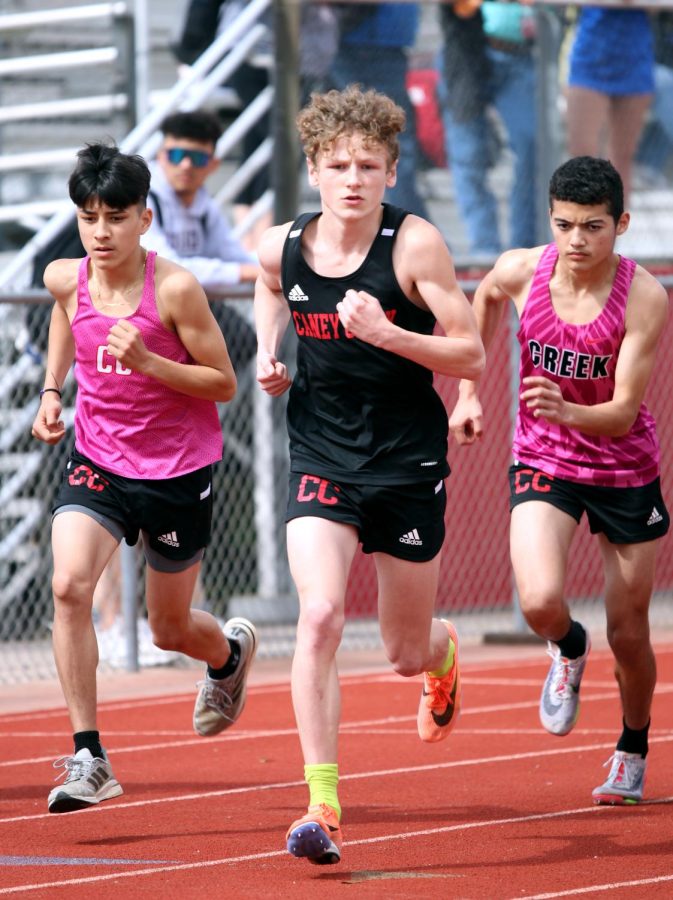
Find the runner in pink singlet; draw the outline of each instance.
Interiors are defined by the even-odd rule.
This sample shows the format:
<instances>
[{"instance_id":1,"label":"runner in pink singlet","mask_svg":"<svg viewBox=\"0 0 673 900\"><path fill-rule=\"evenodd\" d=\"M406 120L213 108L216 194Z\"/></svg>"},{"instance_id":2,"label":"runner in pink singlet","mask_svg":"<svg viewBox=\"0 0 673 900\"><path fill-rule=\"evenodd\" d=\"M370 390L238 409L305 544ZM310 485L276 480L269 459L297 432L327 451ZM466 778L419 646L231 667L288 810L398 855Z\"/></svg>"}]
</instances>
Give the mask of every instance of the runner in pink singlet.
<instances>
[{"instance_id":1,"label":"runner in pink singlet","mask_svg":"<svg viewBox=\"0 0 673 900\"><path fill-rule=\"evenodd\" d=\"M643 798L652 696L656 679L655 659L649 636L649 605L653 587L657 546L670 524L659 481L659 449L654 420L643 402L668 312L668 296L656 279L636 263L615 253L616 238L627 230L630 215L624 211L622 179L609 161L577 156L555 171L550 182L550 221L554 244L504 253L476 291L474 308L486 348L492 341L507 300L513 301L519 317L520 391L510 473L511 555L522 611L531 629L547 641L552 663L542 691L539 711L542 725L555 736L568 734L578 719L580 684L590 650L590 636L579 622L573 620L564 593L571 543L582 515L586 512L591 532L598 536L604 565L607 637L614 655L624 723L605 782L592 791L594 803L633 804ZM482 435L482 412L475 383L463 381L449 426L460 444L469 444Z\"/></svg>"},{"instance_id":2,"label":"runner in pink singlet","mask_svg":"<svg viewBox=\"0 0 673 900\"><path fill-rule=\"evenodd\" d=\"M47 804L51 814L86 809L122 794L98 732L96 698L97 640L91 619L94 588L122 538L133 546L141 534L146 560L146 606L154 643L162 649L177 651L208 664L204 681L200 682L192 722L200 735L213 735L233 725L243 709L247 673L255 652L256 638L254 626L243 618L228 620L223 629L210 613L191 609L192 594L210 535L212 512L212 465L223 455L216 401L227 402L235 395L236 381L226 345L200 284L186 269L144 250L139 242L153 219L146 202L151 175L142 157L124 155L116 147L97 142L80 151L68 184L86 258L54 260L45 270L44 282L54 297L45 378L32 435L48 444L57 444L66 434L62 413L62 388L73 361L76 382L75 441L54 502L52 528L54 617L52 646L73 729L74 753L57 761L66 778L50 792Z\"/></svg>"}]
</instances>

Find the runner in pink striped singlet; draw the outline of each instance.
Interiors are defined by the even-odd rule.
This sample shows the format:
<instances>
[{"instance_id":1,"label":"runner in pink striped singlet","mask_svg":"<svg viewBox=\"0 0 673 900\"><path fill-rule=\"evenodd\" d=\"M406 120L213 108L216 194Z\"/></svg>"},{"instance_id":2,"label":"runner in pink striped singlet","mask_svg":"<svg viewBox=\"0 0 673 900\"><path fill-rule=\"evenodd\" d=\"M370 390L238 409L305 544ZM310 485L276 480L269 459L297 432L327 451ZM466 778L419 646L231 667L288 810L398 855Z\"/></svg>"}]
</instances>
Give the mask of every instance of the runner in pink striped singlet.
<instances>
[{"instance_id":1,"label":"runner in pink striped singlet","mask_svg":"<svg viewBox=\"0 0 673 900\"><path fill-rule=\"evenodd\" d=\"M550 217L553 245L504 253L476 291L474 306L483 340L488 349L509 298L514 302L519 318L521 388L513 446L514 463L510 469L511 557L523 614L533 631L547 640L552 663L542 691L539 711L542 724L553 735L567 735L578 719L580 684L590 649L590 635L573 619L563 594L571 543L581 516L586 512L591 532L598 535L604 564L607 637L615 658L624 724L606 781L592 792L595 803L632 804L643 798L651 704L656 678L655 660L649 637L648 610L654 582L656 546L670 525L659 482L659 448L654 421L643 400L654 367L656 347L667 321L667 292L646 270L615 252L616 238L627 230L630 215L624 211L622 178L607 160L576 156L558 168L550 182ZM452 432L460 444L469 444L482 435L482 413L475 382L461 382L458 402L449 421Z\"/></svg>"},{"instance_id":2,"label":"runner in pink striped singlet","mask_svg":"<svg viewBox=\"0 0 673 900\"><path fill-rule=\"evenodd\" d=\"M105 144L91 144L80 152L69 185L86 258L54 260L48 267L43 280L55 299L50 328L45 383L32 435L50 445L65 437L61 398L62 387L74 360L76 381L75 442L53 505L52 531L54 612L53 643L55 658L74 733L74 755L57 760L66 777L48 796L48 811L56 813L85 809L124 793L112 770L97 727L96 692L97 645L91 616L94 587L122 538L134 545L141 533L147 562L146 606L155 645L207 662L206 679L200 683L194 713L194 728L200 735L216 734L234 723L244 706L246 676L256 648L255 628L245 619L231 619L222 629L212 615L189 607L210 531L212 511L212 464L222 457L222 439L215 401L227 402L235 395L236 379L222 334L198 281L182 267L146 251L139 244L153 217L145 205L151 177L145 161Z\"/></svg>"}]
</instances>

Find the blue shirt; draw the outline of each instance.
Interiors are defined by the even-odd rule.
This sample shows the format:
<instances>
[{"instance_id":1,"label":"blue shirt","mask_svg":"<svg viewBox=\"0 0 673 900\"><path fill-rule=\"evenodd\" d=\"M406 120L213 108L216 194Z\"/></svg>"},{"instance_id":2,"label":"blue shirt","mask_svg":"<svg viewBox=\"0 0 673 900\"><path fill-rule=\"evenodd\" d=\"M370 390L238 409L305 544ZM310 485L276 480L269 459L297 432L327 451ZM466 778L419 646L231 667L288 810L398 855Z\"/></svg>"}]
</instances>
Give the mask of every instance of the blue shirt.
<instances>
[{"instance_id":1,"label":"blue shirt","mask_svg":"<svg viewBox=\"0 0 673 900\"><path fill-rule=\"evenodd\" d=\"M369 5L377 7L374 11L352 29L344 32L342 39L343 43L386 47L405 47L412 46L415 41L419 23L419 9L417 3L383 3Z\"/></svg>"}]
</instances>

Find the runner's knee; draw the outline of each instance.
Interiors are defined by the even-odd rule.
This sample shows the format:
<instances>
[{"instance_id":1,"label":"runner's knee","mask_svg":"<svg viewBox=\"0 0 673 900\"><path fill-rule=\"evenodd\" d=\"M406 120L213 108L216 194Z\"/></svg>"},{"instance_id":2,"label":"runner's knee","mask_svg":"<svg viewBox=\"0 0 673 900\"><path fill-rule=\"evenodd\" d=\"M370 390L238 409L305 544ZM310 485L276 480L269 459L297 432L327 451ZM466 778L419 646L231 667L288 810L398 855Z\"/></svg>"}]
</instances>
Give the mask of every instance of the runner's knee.
<instances>
[{"instance_id":1,"label":"runner's knee","mask_svg":"<svg viewBox=\"0 0 673 900\"><path fill-rule=\"evenodd\" d=\"M81 612L89 613L93 603L93 594L95 587L90 578L66 569L61 568L55 569L52 579L52 590L56 609L61 612L68 611L72 613Z\"/></svg>"},{"instance_id":2,"label":"runner's knee","mask_svg":"<svg viewBox=\"0 0 673 900\"><path fill-rule=\"evenodd\" d=\"M315 649L336 651L341 640L344 624L344 612L337 610L333 604L327 601L317 601L306 604L302 609L299 620L299 631L305 644L307 642Z\"/></svg>"}]
</instances>

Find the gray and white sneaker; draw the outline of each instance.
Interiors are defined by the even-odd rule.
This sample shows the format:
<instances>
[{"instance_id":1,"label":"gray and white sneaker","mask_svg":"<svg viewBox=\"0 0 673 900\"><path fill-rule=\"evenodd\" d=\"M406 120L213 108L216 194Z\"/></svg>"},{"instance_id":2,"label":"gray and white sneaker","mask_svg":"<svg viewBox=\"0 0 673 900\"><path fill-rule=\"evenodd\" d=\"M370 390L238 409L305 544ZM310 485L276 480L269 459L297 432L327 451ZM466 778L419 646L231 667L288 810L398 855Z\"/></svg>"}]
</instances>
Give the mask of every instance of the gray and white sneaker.
<instances>
[{"instance_id":1,"label":"gray and white sneaker","mask_svg":"<svg viewBox=\"0 0 673 900\"><path fill-rule=\"evenodd\" d=\"M225 637L236 641L240 648L240 658L234 673L222 679L213 679L207 673L205 679L197 684L199 689L196 700L193 718L194 730L201 736L211 736L217 734L233 725L240 715L245 704L247 674L256 652L257 638L255 627L246 618L236 617L226 621L223 630Z\"/></svg>"},{"instance_id":2,"label":"gray and white sneaker","mask_svg":"<svg viewBox=\"0 0 673 900\"><path fill-rule=\"evenodd\" d=\"M552 663L542 690L539 710L540 720L544 728L553 735L562 736L570 732L578 719L580 703L579 693L581 681L591 646L590 636L586 631L586 647L583 655L575 659L563 657L558 646L548 641L547 653L552 657Z\"/></svg>"},{"instance_id":3,"label":"gray and white sneaker","mask_svg":"<svg viewBox=\"0 0 673 900\"><path fill-rule=\"evenodd\" d=\"M604 784L594 789L592 795L594 803L600 805L635 805L643 799L647 760L640 755L616 750L612 757L604 765L612 764L608 777Z\"/></svg>"},{"instance_id":4,"label":"gray and white sneaker","mask_svg":"<svg viewBox=\"0 0 673 900\"><path fill-rule=\"evenodd\" d=\"M93 757L88 749L84 748L72 756L59 757L53 764L54 768L63 768L64 772L57 776L57 780L65 774L65 782L49 792L48 809L50 813L62 813L85 809L95 805L102 801L123 795L123 789L114 776L108 758L104 751L104 758Z\"/></svg>"}]
</instances>

